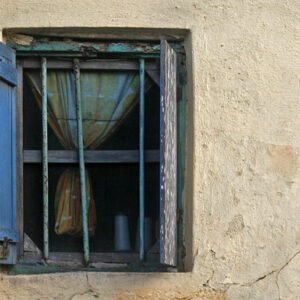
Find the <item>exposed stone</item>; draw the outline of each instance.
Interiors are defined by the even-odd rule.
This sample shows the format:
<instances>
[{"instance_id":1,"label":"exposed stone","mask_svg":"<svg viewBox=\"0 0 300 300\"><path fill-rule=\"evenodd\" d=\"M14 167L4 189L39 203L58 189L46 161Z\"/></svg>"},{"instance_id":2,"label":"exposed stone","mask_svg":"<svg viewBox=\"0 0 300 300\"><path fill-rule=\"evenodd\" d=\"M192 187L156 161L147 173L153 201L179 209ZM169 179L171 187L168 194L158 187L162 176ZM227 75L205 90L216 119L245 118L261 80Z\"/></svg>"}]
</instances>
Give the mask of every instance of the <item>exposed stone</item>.
<instances>
[{"instance_id":1,"label":"exposed stone","mask_svg":"<svg viewBox=\"0 0 300 300\"><path fill-rule=\"evenodd\" d=\"M278 173L289 180L292 180L297 170L298 166L298 158L295 151L292 146L286 145L269 145L268 148L268 153L270 157L270 167L273 171Z\"/></svg>"},{"instance_id":2,"label":"exposed stone","mask_svg":"<svg viewBox=\"0 0 300 300\"><path fill-rule=\"evenodd\" d=\"M9 39L9 40L19 44L22 45L30 45L33 41L33 37L28 35L18 34L12 34L8 37Z\"/></svg>"}]
</instances>

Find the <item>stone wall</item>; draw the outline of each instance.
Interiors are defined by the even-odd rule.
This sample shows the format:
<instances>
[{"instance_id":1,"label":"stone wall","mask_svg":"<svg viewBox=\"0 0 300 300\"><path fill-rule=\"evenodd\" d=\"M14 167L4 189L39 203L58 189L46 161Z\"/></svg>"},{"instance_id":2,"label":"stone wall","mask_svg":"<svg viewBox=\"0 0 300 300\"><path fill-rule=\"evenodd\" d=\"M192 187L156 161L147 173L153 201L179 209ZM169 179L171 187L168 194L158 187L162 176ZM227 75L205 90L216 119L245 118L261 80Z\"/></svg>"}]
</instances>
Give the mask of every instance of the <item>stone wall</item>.
<instances>
[{"instance_id":1,"label":"stone wall","mask_svg":"<svg viewBox=\"0 0 300 300\"><path fill-rule=\"evenodd\" d=\"M298 0L267 1L215 0L163 0L126 0L122 1L86 0L22 0L0 1L0 39L13 32L40 32L57 35L79 36L83 34L93 37L113 36L117 37L132 36L147 37L169 34L184 35L186 42L188 73L187 117L187 162L184 198L185 204L185 219L186 273L149 274L93 273L79 273L39 275L0 276L0 299L177 299L300 299L300 192L299 153L300 149L299 52L299 21L300 5Z\"/></svg>"}]
</instances>

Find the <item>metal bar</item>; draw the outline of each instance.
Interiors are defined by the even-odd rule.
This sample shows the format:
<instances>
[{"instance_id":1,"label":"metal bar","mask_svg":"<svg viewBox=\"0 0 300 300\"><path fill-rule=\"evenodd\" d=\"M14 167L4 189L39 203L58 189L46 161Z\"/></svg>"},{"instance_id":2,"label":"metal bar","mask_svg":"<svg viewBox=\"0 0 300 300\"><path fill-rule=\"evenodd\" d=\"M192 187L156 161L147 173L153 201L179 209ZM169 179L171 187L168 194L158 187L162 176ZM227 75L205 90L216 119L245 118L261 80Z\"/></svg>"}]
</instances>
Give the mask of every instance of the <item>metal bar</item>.
<instances>
[{"instance_id":1,"label":"metal bar","mask_svg":"<svg viewBox=\"0 0 300 300\"><path fill-rule=\"evenodd\" d=\"M79 60L74 58L75 87L76 89L75 93L76 99L77 125L78 141L79 162L80 172L81 197L82 211L83 242L84 256L84 260L87 266L89 261L89 244L88 227L87 204L86 193L85 170L83 140L82 117L81 99L80 76Z\"/></svg>"},{"instance_id":2,"label":"metal bar","mask_svg":"<svg viewBox=\"0 0 300 300\"><path fill-rule=\"evenodd\" d=\"M47 60L44 56L41 59L41 68L42 90L42 120L43 142L42 154L43 156L43 228L44 246L43 250L44 258L48 260L49 254L49 246L48 225L49 221L48 210L48 143L47 120Z\"/></svg>"},{"instance_id":3,"label":"metal bar","mask_svg":"<svg viewBox=\"0 0 300 300\"><path fill-rule=\"evenodd\" d=\"M139 150L85 150L84 153L85 164L90 163L139 163ZM79 162L77 150L48 150L48 163L77 163ZM22 164L25 163L42 163L42 151L38 150L25 150L21 152L23 156ZM160 160L159 150L144 150L146 163L158 163Z\"/></svg>"},{"instance_id":4,"label":"metal bar","mask_svg":"<svg viewBox=\"0 0 300 300\"><path fill-rule=\"evenodd\" d=\"M139 63L139 77L140 81L139 94L140 103L139 108L139 257L142 262L145 258L144 239L144 211L145 207L144 200L144 133L145 105L144 92L145 70L145 60L140 58Z\"/></svg>"}]
</instances>

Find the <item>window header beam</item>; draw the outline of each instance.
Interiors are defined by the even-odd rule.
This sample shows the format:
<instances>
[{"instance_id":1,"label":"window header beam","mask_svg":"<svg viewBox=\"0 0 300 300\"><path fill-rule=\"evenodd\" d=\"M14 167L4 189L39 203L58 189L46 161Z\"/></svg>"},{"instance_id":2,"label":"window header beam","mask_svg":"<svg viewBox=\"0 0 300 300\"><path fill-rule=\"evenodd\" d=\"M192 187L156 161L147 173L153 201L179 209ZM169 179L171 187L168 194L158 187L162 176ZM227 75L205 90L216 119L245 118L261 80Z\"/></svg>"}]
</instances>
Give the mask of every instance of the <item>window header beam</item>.
<instances>
[{"instance_id":1,"label":"window header beam","mask_svg":"<svg viewBox=\"0 0 300 300\"><path fill-rule=\"evenodd\" d=\"M17 51L17 56L66 56L97 57L102 54L112 54L143 58L144 57L159 57L160 53L160 43L155 43L131 42L132 43L100 42L76 42L50 41L46 42L38 41L28 45L23 45L10 41L6 44ZM183 46L177 43L172 44L174 49L179 52L183 52Z\"/></svg>"}]
</instances>

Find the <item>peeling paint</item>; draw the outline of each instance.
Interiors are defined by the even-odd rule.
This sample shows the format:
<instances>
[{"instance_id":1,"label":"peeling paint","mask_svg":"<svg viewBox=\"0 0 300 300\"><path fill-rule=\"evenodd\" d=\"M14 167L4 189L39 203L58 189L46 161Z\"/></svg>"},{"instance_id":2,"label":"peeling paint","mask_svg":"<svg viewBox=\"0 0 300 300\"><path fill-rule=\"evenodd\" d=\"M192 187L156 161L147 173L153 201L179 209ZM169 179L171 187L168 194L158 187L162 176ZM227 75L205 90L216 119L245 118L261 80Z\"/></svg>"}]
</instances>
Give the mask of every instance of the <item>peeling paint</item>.
<instances>
[{"instance_id":1,"label":"peeling paint","mask_svg":"<svg viewBox=\"0 0 300 300\"><path fill-rule=\"evenodd\" d=\"M289 180L292 180L298 168L298 158L296 153L292 146L288 145L273 145L273 144L268 146L268 152L270 167L271 170L285 178Z\"/></svg>"}]
</instances>

